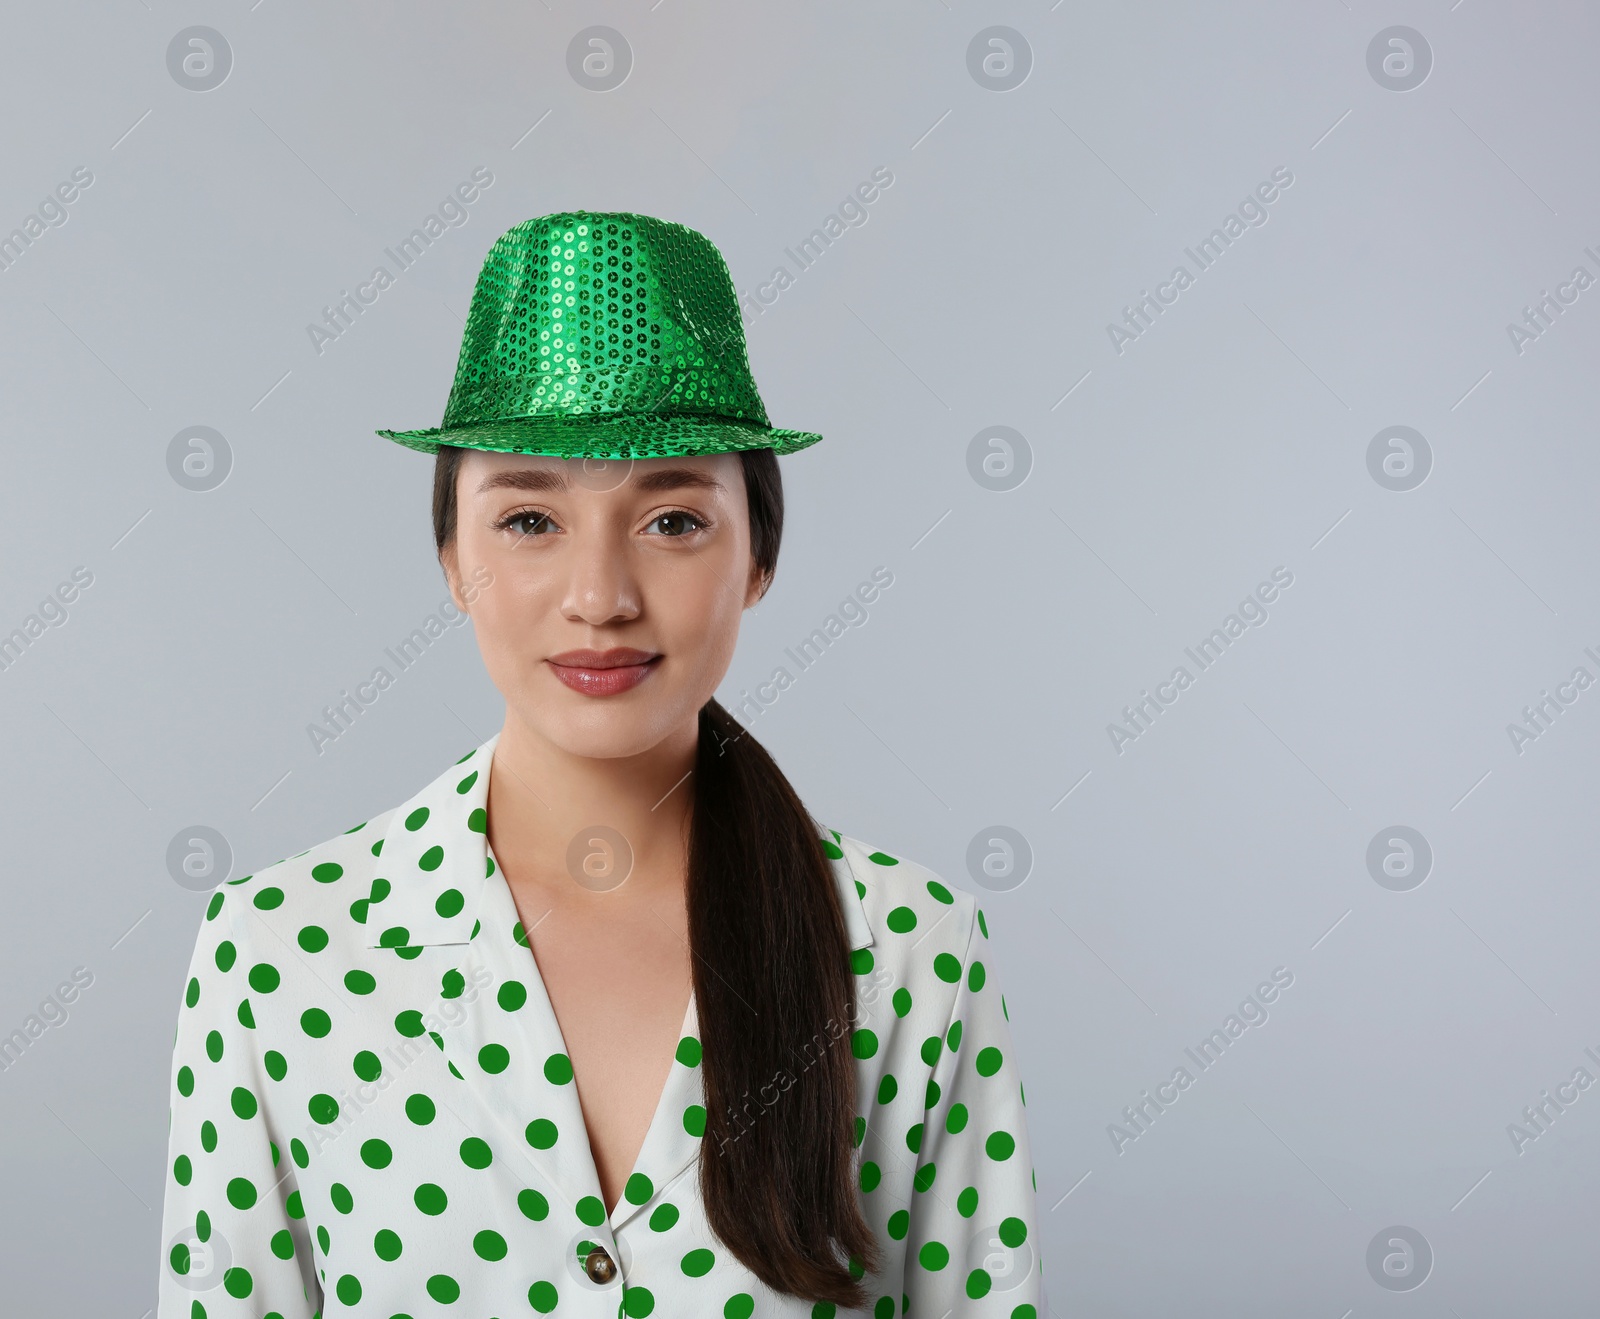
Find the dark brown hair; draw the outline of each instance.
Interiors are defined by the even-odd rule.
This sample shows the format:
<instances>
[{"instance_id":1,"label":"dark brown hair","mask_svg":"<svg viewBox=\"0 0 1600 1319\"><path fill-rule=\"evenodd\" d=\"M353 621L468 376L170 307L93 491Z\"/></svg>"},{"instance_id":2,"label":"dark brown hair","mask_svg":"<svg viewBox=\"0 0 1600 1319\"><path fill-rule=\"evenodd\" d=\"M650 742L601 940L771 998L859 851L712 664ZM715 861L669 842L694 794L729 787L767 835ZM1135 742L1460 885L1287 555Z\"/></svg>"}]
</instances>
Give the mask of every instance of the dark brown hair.
<instances>
[{"instance_id":1,"label":"dark brown hair","mask_svg":"<svg viewBox=\"0 0 1600 1319\"><path fill-rule=\"evenodd\" d=\"M700 709L688 850L687 908L693 984L703 1051L701 1065L707 1112L700 1157L700 1187L710 1226L734 1254L773 1290L854 1310L867 1302L859 1276L881 1264L880 1249L862 1215L855 1176L855 1073L850 1041L856 1001L847 930L820 829L766 749L713 697ZM771 449L741 451L753 561L768 580L775 571L783 523L783 494L777 457ZM439 447L432 505L436 545L440 552L456 537L456 472L463 449Z\"/></svg>"}]
</instances>

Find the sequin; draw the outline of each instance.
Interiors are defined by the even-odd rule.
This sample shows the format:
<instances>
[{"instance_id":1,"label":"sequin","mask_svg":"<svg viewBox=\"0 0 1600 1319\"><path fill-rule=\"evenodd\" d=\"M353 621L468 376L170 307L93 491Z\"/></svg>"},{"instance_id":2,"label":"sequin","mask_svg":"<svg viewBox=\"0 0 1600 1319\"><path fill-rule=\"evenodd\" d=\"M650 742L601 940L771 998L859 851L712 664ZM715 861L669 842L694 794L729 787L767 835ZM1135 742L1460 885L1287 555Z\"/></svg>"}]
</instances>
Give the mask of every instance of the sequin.
<instances>
[{"instance_id":1,"label":"sequin","mask_svg":"<svg viewBox=\"0 0 1600 1319\"><path fill-rule=\"evenodd\" d=\"M782 455L820 441L820 433L772 428L749 367L736 293L725 260L710 239L685 225L631 212L561 212L526 220L500 235L487 254L475 287L453 384L439 428L375 433L429 454L441 444L563 457L645 458L769 448Z\"/></svg>"}]
</instances>

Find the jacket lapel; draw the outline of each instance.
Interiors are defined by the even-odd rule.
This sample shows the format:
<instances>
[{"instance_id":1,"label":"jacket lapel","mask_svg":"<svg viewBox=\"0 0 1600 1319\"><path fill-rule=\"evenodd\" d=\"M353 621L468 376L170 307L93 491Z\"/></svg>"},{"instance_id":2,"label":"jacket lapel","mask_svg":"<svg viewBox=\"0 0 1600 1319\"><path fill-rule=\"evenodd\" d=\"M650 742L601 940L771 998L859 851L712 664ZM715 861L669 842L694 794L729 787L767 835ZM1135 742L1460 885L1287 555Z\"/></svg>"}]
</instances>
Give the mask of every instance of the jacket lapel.
<instances>
[{"instance_id":1,"label":"jacket lapel","mask_svg":"<svg viewBox=\"0 0 1600 1319\"><path fill-rule=\"evenodd\" d=\"M368 947L393 948L401 958L417 958L425 946L453 946L438 994L458 1008L448 1029L432 1037L474 1099L479 1118L468 1126L495 1125L504 1143L519 1150L550 1186L567 1199L581 1221L597 1227L606 1219L595 1165L565 1043L510 894L487 843L487 795L497 733L394 811L379 849L372 891L365 902ZM705 1120L697 1005L691 996L672 1063L629 1182L609 1217L615 1231L644 1211L699 1155ZM862 904L868 890L856 876L835 834L823 843L833 868L852 950L869 947L874 939Z\"/></svg>"}]
</instances>

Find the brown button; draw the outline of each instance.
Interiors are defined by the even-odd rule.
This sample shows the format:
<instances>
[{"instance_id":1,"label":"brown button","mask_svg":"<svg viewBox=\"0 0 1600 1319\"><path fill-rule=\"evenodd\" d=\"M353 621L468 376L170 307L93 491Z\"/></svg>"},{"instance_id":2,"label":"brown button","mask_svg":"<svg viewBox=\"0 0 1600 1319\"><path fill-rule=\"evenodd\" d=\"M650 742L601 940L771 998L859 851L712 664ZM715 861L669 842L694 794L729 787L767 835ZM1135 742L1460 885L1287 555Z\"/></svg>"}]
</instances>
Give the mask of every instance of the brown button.
<instances>
[{"instance_id":1,"label":"brown button","mask_svg":"<svg viewBox=\"0 0 1600 1319\"><path fill-rule=\"evenodd\" d=\"M586 1256L584 1268L589 1278L599 1284L608 1284L616 1276L616 1265L606 1250L602 1247L597 1246Z\"/></svg>"}]
</instances>

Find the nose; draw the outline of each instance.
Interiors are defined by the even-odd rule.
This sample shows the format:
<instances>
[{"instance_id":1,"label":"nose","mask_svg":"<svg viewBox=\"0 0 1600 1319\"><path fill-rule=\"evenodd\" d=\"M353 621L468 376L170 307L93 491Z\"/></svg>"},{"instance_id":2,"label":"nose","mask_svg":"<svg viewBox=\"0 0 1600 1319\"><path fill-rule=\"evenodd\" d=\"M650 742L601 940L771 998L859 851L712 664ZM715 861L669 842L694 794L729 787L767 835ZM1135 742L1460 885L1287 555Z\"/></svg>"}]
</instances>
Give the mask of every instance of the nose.
<instances>
[{"instance_id":1,"label":"nose","mask_svg":"<svg viewBox=\"0 0 1600 1319\"><path fill-rule=\"evenodd\" d=\"M641 610L639 583L628 550L627 531L608 527L589 525L573 531L567 557L568 575L562 609L569 619L596 626L633 619Z\"/></svg>"}]
</instances>

